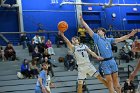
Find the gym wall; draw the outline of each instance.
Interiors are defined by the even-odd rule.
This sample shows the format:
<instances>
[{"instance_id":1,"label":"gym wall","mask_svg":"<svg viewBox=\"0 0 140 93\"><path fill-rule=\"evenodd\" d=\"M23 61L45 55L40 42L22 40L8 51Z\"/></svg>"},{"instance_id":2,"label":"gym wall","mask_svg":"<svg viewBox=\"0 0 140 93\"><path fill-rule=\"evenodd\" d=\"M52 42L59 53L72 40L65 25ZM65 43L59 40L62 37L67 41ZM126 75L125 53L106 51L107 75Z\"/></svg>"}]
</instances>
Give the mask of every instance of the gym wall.
<instances>
[{"instance_id":1,"label":"gym wall","mask_svg":"<svg viewBox=\"0 0 140 93\"><path fill-rule=\"evenodd\" d=\"M10 8L0 7L0 32L18 32L19 31L18 24L18 15L17 8ZM19 35L17 34L15 35L11 34L13 35L5 34L4 35L8 40L13 41L13 43L17 41L19 39ZM4 3L9 4L11 5L16 3L16 0L8 0ZM0 36L0 45L6 45L6 43Z\"/></svg>"},{"instance_id":2,"label":"gym wall","mask_svg":"<svg viewBox=\"0 0 140 93\"><path fill-rule=\"evenodd\" d=\"M65 32L67 37L70 39L70 38L76 34L77 26L77 22L75 6L71 5L66 5L61 7L60 4L62 1L63 0L58 0L58 4L55 4L51 3L51 0L22 0L23 12L24 29L26 31L37 31L37 24L39 23L43 24L45 30L48 31L58 31L57 26L58 22L62 21L63 20L67 22L69 26L68 30ZM49 38L50 38L52 42L53 40L53 44L55 40L55 36L52 34ZM47 37L48 39L47 35L45 35L47 40Z\"/></svg>"},{"instance_id":3,"label":"gym wall","mask_svg":"<svg viewBox=\"0 0 140 93\"><path fill-rule=\"evenodd\" d=\"M51 0L22 0L23 16L24 28L25 32L36 32L38 27L37 24L39 23L43 24L45 30L48 31L57 31L57 23L62 20L66 20L69 25L69 28L67 32L66 30L66 35L69 39L73 36L77 34L77 31L78 27L76 14L75 5L66 5L60 6L60 3L64 0L58 0L58 2L57 4L53 4L52 5ZM92 29L100 27L103 27L107 29L108 30L109 29L109 25L112 25L113 28L111 29L116 30L130 30L134 28L140 28L140 6L115 6L108 8L104 8L100 6L82 6L83 16L84 19L89 25ZM18 16L17 9L15 8L9 9L0 7L0 32L18 32ZM136 3L140 4L140 0L113 0L113 4L119 3L122 4L136 4ZM82 2L89 3L108 3L109 0L82 0ZM16 42L19 37L17 34L15 39L15 35L11 34L13 35L5 35L7 38L13 42ZM53 42L54 44L55 39L54 35L52 35L49 37ZM15 3L15 0L7 0L6 3ZM117 14L115 18L111 17L113 13ZM30 35L30 39L31 38L35 35ZM3 44L2 40L0 39L1 44ZM48 38L46 34L46 39ZM69 1L74 1L72 0L71 0Z\"/></svg>"},{"instance_id":4,"label":"gym wall","mask_svg":"<svg viewBox=\"0 0 140 93\"><path fill-rule=\"evenodd\" d=\"M140 28L140 6L113 6L109 8L104 8L100 6L83 6L82 9L83 7L83 12L85 12L84 16L86 20L86 17L88 22L88 20L92 20L92 22L89 22L91 27L93 28L97 28L101 26L107 28L105 29L109 29L109 25L112 25L114 30L129 30L135 28ZM140 4L140 0L113 0L113 4ZM93 3L107 3L110 1L108 0L82 0L83 2L90 3L88 2ZM116 15L116 16L114 19L112 16L113 13L117 14ZM88 10L89 7L92 7L92 10ZM86 12L90 12L88 13L86 14ZM88 16L88 17L87 19L87 14ZM138 10L135 10L136 9Z\"/></svg>"}]
</instances>

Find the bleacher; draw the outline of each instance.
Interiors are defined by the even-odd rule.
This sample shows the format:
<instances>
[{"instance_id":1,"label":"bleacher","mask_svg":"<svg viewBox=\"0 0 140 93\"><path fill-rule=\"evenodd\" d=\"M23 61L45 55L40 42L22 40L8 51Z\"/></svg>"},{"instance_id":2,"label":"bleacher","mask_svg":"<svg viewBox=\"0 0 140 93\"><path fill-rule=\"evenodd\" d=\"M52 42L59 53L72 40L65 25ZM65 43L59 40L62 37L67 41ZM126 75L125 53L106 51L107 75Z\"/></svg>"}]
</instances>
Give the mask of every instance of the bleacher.
<instances>
[{"instance_id":1,"label":"bleacher","mask_svg":"<svg viewBox=\"0 0 140 93\"><path fill-rule=\"evenodd\" d=\"M25 49L23 50L21 46L14 46L14 48L16 51L17 52L17 56L19 60L13 61L0 62L0 93L34 93L34 91L37 79L18 79L16 74L17 74L18 71L20 71L20 66L24 58L31 59L31 55L30 57L27 49ZM62 56L63 57L65 56L67 52L67 48L56 48L55 46L54 50L56 54L52 57L52 62L58 66L52 69L54 69L54 73L55 77L52 78L53 83L55 84L55 88L53 88L51 89L52 93L76 93L77 72L76 70L72 71L66 71L64 67L63 63L59 63L58 61L58 57ZM89 93L108 93L108 89L100 82L94 77L88 77L86 81L87 87L89 91ZM136 64L136 60L133 62L127 63L127 64L122 62L119 66L119 74L121 85L127 77L127 66L128 64L133 66L137 65ZM140 72L137 77L135 79L135 84L139 83L136 81L140 80ZM96 67L98 66L97 64ZM86 91L85 93L87 93Z\"/></svg>"}]
</instances>

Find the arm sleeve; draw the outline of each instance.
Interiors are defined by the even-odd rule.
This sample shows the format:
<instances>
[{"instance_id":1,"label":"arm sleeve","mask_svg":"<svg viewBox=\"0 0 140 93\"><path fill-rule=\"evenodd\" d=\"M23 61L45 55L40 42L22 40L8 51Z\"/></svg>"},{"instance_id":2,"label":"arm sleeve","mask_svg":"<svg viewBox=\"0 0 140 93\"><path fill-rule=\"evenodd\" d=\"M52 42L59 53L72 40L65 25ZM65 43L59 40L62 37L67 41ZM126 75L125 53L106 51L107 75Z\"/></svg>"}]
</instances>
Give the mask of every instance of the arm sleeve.
<instances>
[{"instance_id":1,"label":"arm sleeve","mask_svg":"<svg viewBox=\"0 0 140 93\"><path fill-rule=\"evenodd\" d=\"M27 69L25 65L22 64L21 67L21 71L23 71Z\"/></svg>"},{"instance_id":2,"label":"arm sleeve","mask_svg":"<svg viewBox=\"0 0 140 93\"><path fill-rule=\"evenodd\" d=\"M86 45L84 45L85 47L85 49L89 49L90 48Z\"/></svg>"},{"instance_id":3,"label":"arm sleeve","mask_svg":"<svg viewBox=\"0 0 140 93\"><path fill-rule=\"evenodd\" d=\"M115 39L113 38L108 38L108 39L111 44L115 42Z\"/></svg>"},{"instance_id":4,"label":"arm sleeve","mask_svg":"<svg viewBox=\"0 0 140 93\"><path fill-rule=\"evenodd\" d=\"M98 34L94 33L92 38L96 44L97 44L97 43L99 39L100 38Z\"/></svg>"},{"instance_id":5,"label":"arm sleeve","mask_svg":"<svg viewBox=\"0 0 140 93\"><path fill-rule=\"evenodd\" d=\"M41 71L39 75L39 78L43 78L44 76L43 71Z\"/></svg>"}]
</instances>

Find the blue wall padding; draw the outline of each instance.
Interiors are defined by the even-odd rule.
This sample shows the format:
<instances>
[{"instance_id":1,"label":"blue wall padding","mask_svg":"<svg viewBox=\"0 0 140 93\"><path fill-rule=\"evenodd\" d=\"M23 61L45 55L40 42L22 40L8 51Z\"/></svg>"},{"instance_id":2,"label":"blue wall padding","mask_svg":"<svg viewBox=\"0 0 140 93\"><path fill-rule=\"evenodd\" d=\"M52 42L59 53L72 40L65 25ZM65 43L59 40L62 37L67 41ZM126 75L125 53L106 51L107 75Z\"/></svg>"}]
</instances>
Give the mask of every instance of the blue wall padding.
<instances>
[{"instance_id":1,"label":"blue wall padding","mask_svg":"<svg viewBox=\"0 0 140 93\"><path fill-rule=\"evenodd\" d=\"M69 25L69 28L65 33L68 38L71 39L72 36L77 35L77 31L78 27L77 20L76 9L75 11L76 6L74 5L66 5L60 6L60 3L64 0L58 0L58 4L53 4L52 5L51 0L22 0L23 15L24 29L27 32L36 32L38 28L37 24L39 23L43 24L45 30L48 31L58 31L57 27L57 23L62 20L66 21ZM109 29L109 25L111 25L113 26L113 30L130 30L134 28L140 28L140 7L138 6L116 6L108 8L104 8L100 6L82 6L83 16L84 19L92 29L94 29L100 27L105 27L103 28ZM12 8L2 8L1 6L0 11L0 32L17 32L19 31L18 24L19 26L18 19L18 13L16 8L10 9ZM113 0L113 4L118 4L116 3L125 4L136 4L136 3L140 4L140 0ZM108 0L82 0L82 2L89 3L107 3L110 1ZM18 42L17 40L19 37L19 35L15 35L15 37L10 35L6 35L6 37L14 42ZM15 1L17 0L7 0L6 3L11 5L17 2ZM48 37L45 33L46 39L49 38L53 40L55 39L55 35L50 35L50 37ZM116 14L116 18L112 18L112 13L114 13ZM31 38L35 35L33 34L29 36ZM88 10L89 7L92 7L92 10ZM133 8L137 8L137 11L134 11ZM3 44L2 41L0 44ZM127 20L122 20L125 19ZM71 1L73 0L69 0Z\"/></svg>"}]
</instances>

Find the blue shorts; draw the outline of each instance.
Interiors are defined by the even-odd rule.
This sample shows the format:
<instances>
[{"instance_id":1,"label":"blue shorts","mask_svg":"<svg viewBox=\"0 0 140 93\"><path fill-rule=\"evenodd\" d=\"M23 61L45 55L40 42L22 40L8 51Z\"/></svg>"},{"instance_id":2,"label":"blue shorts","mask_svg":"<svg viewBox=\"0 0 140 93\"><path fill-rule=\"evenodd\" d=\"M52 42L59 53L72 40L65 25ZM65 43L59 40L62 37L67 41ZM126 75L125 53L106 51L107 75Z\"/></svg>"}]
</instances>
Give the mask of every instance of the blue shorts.
<instances>
[{"instance_id":1,"label":"blue shorts","mask_svg":"<svg viewBox=\"0 0 140 93\"><path fill-rule=\"evenodd\" d=\"M40 87L36 86L35 89L35 93L42 93L42 91Z\"/></svg>"},{"instance_id":2,"label":"blue shorts","mask_svg":"<svg viewBox=\"0 0 140 93\"><path fill-rule=\"evenodd\" d=\"M116 72L118 72L118 67L115 60L114 59L110 59L112 60L104 61L101 63L101 67L103 71L104 75L108 75L112 74Z\"/></svg>"}]
</instances>

